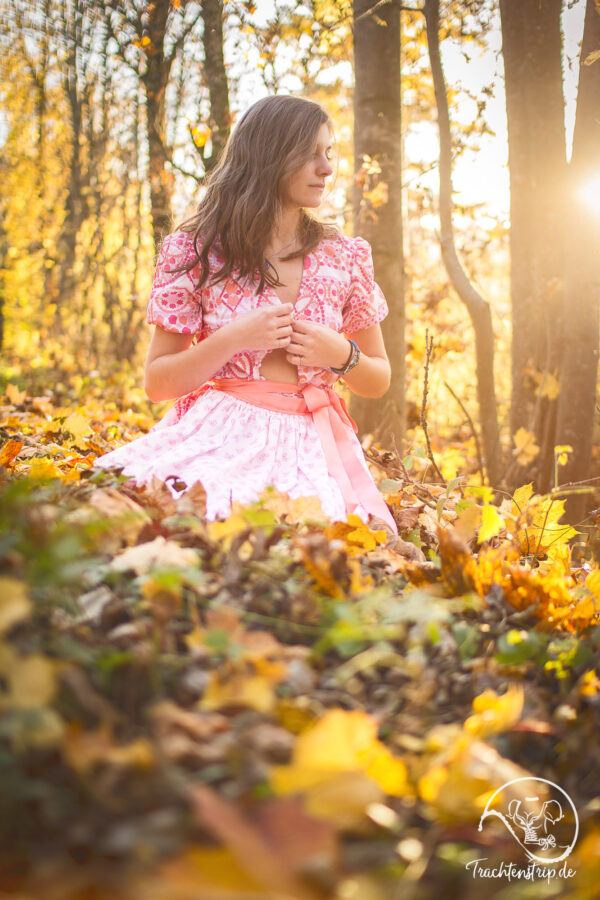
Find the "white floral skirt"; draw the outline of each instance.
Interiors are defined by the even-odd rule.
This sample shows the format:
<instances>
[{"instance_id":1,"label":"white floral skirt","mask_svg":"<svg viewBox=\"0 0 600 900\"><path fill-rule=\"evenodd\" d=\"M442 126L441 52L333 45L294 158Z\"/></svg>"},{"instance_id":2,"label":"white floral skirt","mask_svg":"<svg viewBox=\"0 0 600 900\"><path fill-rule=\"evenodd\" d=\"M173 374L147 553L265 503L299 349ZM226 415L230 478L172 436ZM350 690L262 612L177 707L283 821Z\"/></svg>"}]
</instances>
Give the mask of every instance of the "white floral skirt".
<instances>
[{"instance_id":1,"label":"white floral skirt","mask_svg":"<svg viewBox=\"0 0 600 900\"><path fill-rule=\"evenodd\" d=\"M104 468L119 467L139 485L155 477L164 480L174 475L187 486L177 491L170 480L167 484L176 498L196 482L201 481L207 495L207 520L226 517L231 513L231 502L252 503L269 485L293 498L318 496L325 515L334 520L346 521L347 513L343 496L337 481L329 474L320 439L311 416L285 413L262 408L218 390L211 389L200 395L188 411L179 419L175 406L145 435L96 459L93 466ZM361 446L350 426L345 426L351 437L353 449L362 467L368 470ZM361 507L353 511L366 522L369 514Z\"/></svg>"}]
</instances>

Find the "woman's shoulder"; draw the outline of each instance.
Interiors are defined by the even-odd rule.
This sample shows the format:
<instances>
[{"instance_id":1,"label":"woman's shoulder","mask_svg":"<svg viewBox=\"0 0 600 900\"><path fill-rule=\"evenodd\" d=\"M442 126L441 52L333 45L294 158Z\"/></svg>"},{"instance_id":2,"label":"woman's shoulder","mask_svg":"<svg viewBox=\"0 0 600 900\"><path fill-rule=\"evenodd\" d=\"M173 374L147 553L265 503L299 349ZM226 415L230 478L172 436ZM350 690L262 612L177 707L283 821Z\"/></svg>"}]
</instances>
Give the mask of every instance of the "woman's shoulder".
<instances>
[{"instance_id":1,"label":"woman's shoulder","mask_svg":"<svg viewBox=\"0 0 600 900\"><path fill-rule=\"evenodd\" d=\"M371 252L371 248L368 242L363 238L359 236L349 236L340 231L333 232L321 239L316 249L316 251L326 257L336 257L338 261L346 267L352 266L355 261L370 256Z\"/></svg>"},{"instance_id":2,"label":"woman's shoulder","mask_svg":"<svg viewBox=\"0 0 600 900\"><path fill-rule=\"evenodd\" d=\"M159 253L161 257L168 255L175 255L180 256L183 254L195 253L196 243L194 233L182 230L176 230L164 236L159 247Z\"/></svg>"},{"instance_id":3,"label":"woman's shoulder","mask_svg":"<svg viewBox=\"0 0 600 900\"><path fill-rule=\"evenodd\" d=\"M170 266L189 268L195 274L200 264L200 257L204 244L203 237L195 232L180 229L170 233L164 237L159 248L158 265L163 267ZM217 237L209 249L208 259L210 270L221 267L223 261L221 243Z\"/></svg>"}]
</instances>

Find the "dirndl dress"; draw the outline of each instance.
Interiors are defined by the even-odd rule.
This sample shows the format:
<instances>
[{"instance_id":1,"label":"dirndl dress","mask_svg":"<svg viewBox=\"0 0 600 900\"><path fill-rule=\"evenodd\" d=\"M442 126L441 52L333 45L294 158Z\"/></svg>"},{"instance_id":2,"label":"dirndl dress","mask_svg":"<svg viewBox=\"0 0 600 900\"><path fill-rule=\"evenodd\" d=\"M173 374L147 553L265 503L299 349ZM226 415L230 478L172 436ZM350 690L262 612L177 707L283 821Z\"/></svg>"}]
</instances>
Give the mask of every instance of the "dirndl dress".
<instances>
[{"instance_id":1,"label":"dirndl dress","mask_svg":"<svg viewBox=\"0 0 600 900\"><path fill-rule=\"evenodd\" d=\"M232 502L253 503L269 485L294 498L318 496L324 514L333 520L345 520L351 511L367 522L370 513L380 516L396 531L394 521L375 486L353 426L338 395L332 390L337 376L328 369L298 366L298 385L268 382L259 370L267 351L244 351L233 355L208 383L179 399L147 434L95 459L93 467L117 467L139 485L156 478L166 481L173 496L178 497L199 480L206 491L207 520L228 517ZM147 312L147 321L167 331L190 334L198 342L239 315L263 305L282 303L275 291L268 286L257 296L253 283L233 275L224 282L197 290L198 268L185 272L172 271L193 256L192 234L177 231L162 242ZM316 322L348 335L381 321L387 313L387 304L374 278L370 246L362 239L340 235L324 240L305 258L301 284L292 316ZM222 259L215 248L209 259L211 266L220 267ZM264 389L275 387L268 400Z\"/></svg>"}]
</instances>

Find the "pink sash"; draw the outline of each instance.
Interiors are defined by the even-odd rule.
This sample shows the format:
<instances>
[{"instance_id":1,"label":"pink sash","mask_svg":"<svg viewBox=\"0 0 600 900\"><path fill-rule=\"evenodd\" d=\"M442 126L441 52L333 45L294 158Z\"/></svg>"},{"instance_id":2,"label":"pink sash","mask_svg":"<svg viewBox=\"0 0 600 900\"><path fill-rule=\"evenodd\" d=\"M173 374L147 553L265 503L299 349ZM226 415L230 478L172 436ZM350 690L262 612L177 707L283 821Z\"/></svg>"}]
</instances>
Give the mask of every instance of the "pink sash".
<instances>
[{"instance_id":1,"label":"pink sash","mask_svg":"<svg viewBox=\"0 0 600 900\"><path fill-rule=\"evenodd\" d=\"M347 513L353 513L360 504L368 513L380 518L397 534L397 526L384 500L365 466L361 465L353 449L353 442L348 430L348 425L357 433L357 426L349 414L343 399L330 387L307 384L302 387L284 382L228 378L210 381L203 385L199 393L212 389L223 391L259 407L290 414L311 415L321 442L329 473L337 482L344 498Z\"/></svg>"}]
</instances>

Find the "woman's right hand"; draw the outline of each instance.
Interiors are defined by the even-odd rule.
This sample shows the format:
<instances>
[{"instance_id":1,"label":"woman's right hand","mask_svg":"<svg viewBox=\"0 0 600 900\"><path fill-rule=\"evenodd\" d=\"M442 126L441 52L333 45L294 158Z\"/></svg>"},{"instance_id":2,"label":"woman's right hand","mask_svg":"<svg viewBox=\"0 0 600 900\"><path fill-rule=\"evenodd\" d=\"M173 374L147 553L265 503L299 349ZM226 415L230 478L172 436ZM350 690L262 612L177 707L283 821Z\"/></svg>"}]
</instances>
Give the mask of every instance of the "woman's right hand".
<instances>
[{"instance_id":1,"label":"woman's right hand","mask_svg":"<svg viewBox=\"0 0 600 900\"><path fill-rule=\"evenodd\" d=\"M286 347L290 342L293 331L292 324L292 314L293 306L290 302L277 305L260 307L247 313L243 314L231 321L227 327L240 351L245 350L272 350Z\"/></svg>"}]
</instances>

